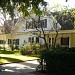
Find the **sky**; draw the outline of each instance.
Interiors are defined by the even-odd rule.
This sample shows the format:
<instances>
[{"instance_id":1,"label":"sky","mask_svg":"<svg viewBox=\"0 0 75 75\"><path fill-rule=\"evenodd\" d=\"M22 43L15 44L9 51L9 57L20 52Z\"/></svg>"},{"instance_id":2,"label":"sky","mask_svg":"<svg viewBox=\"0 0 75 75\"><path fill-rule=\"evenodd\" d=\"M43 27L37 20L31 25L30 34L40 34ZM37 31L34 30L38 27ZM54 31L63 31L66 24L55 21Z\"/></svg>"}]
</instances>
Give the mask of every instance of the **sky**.
<instances>
[{"instance_id":1,"label":"sky","mask_svg":"<svg viewBox=\"0 0 75 75\"><path fill-rule=\"evenodd\" d=\"M75 7L75 0L68 0L66 3L66 0L46 0L44 1L48 2L48 8L51 9L49 8L54 7L54 5L58 4L62 6L62 7L65 6L69 6L67 7L71 8Z\"/></svg>"}]
</instances>

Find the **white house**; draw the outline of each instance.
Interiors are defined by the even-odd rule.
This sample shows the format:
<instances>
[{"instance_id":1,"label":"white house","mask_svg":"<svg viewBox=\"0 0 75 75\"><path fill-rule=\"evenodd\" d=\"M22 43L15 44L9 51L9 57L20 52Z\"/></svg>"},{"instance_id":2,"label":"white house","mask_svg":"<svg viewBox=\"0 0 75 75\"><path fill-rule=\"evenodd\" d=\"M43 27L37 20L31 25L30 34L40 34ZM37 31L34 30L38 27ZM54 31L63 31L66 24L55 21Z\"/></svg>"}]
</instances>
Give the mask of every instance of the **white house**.
<instances>
[{"instance_id":1,"label":"white house","mask_svg":"<svg viewBox=\"0 0 75 75\"><path fill-rule=\"evenodd\" d=\"M4 36L5 34L5 39L2 39L6 41L5 44L7 46L11 44L15 44L19 46L24 46L22 45L29 43L30 42L34 43L32 42L37 42L41 44L41 43L45 43L44 42L42 38L38 38L38 37L35 32L38 32L38 30L41 30L40 25L41 24L42 25L45 32L50 31L52 31L54 27L53 23L56 22L57 22L53 17L50 13L49 15L42 17L41 15L40 20L40 24L38 24L38 21L35 17L32 21L32 18L25 19L21 18L18 19L18 21L17 19L13 25L13 22L9 20L5 22L4 29L5 27L5 32ZM58 29L60 29L60 25L58 23ZM35 24L37 26L37 30L35 26ZM34 22L35 21L37 22Z\"/></svg>"}]
</instances>

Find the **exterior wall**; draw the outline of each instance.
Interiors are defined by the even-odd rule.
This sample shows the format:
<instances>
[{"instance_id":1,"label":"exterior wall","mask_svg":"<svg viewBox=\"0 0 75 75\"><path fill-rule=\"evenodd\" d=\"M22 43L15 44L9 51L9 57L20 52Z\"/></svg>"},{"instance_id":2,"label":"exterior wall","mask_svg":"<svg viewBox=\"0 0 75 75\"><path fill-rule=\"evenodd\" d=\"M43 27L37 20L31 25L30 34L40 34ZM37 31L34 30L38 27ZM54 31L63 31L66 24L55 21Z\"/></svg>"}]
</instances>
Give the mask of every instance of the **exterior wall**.
<instances>
[{"instance_id":1,"label":"exterior wall","mask_svg":"<svg viewBox=\"0 0 75 75\"><path fill-rule=\"evenodd\" d=\"M8 44L8 39L19 39L19 46L23 46L24 42L24 39L27 43L28 41L28 34L13 34L11 38L11 34L10 34L6 36L6 44Z\"/></svg>"},{"instance_id":2,"label":"exterior wall","mask_svg":"<svg viewBox=\"0 0 75 75\"><path fill-rule=\"evenodd\" d=\"M75 33L71 33L71 31L69 32L61 33L59 32L56 42L56 44L62 45L61 44L61 37L65 38L68 37L69 37L69 47L75 47ZM49 35L49 39L50 38L55 38L56 34L54 33L50 33ZM52 44L52 39L51 39L51 43L49 44ZM48 37L47 40L49 41ZM48 43L49 43L49 42L48 41Z\"/></svg>"},{"instance_id":3,"label":"exterior wall","mask_svg":"<svg viewBox=\"0 0 75 75\"><path fill-rule=\"evenodd\" d=\"M2 47L6 46L7 47L4 43L5 41L6 43L6 36L3 34L1 34L0 37L0 41L2 40L4 42L0 42L0 45Z\"/></svg>"},{"instance_id":4,"label":"exterior wall","mask_svg":"<svg viewBox=\"0 0 75 75\"><path fill-rule=\"evenodd\" d=\"M68 37L69 37L69 47L75 47L75 32L70 32L72 31L67 32L69 31L64 31L62 34L61 31L60 31L57 38L56 44L62 45L61 44L61 37L65 37L63 38ZM19 46L23 46L24 42L25 39L27 45L28 42L29 44L28 38L30 37L34 37L35 38L37 37L30 32L26 32L28 33L20 33L12 34L12 39L19 39ZM55 38L56 33L54 32L50 32L52 33L47 33L46 38L47 41L50 46L52 43L52 38ZM6 40L6 47L8 44L8 39L11 39L11 34L6 34L8 35L0 35L0 40L4 40L2 39ZM39 42L40 44L44 44L44 40L41 38L39 38ZM51 42L49 44L49 38L51 38ZM35 41L36 41L36 40L35 39Z\"/></svg>"},{"instance_id":5,"label":"exterior wall","mask_svg":"<svg viewBox=\"0 0 75 75\"><path fill-rule=\"evenodd\" d=\"M22 21L17 22L15 26L15 32L27 32L31 31L29 32L36 31L37 31L36 28L32 29L26 29L26 23L27 21L26 20L22 20ZM42 17L39 19L42 20L47 19L47 27L43 29L46 30L52 30L53 26L53 21L55 21L56 23L56 21L51 14L50 15ZM28 19L29 22L33 20L32 19ZM39 27L38 29L40 29Z\"/></svg>"},{"instance_id":6,"label":"exterior wall","mask_svg":"<svg viewBox=\"0 0 75 75\"><path fill-rule=\"evenodd\" d=\"M28 29L24 28L26 27L26 22L23 18L23 20L17 22L14 29L14 33L11 35L12 34L8 34L4 35L7 37L5 37L6 43L7 46L8 44L8 39L12 39L10 38L15 39L19 39L19 46L23 46L24 42L24 40L28 43L29 43L28 40L29 37L34 37L34 38L38 36L36 36L31 33L36 31L36 29ZM50 32L51 29L52 31L53 25L53 21L57 21L52 17L54 16L50 15L49 16L45 16L42 18L41 19L41 20L46 19L47 19L47 28L44 28L44 31L45 29L47 33L46 38L47 41L49 45L52 44L52 38L55 38L55 34L56 35L54 31ZM61 37L69 37L69 47L75 47L75 40L74 42L75 38L75 30L62 30L64 31L59 31L59 33L57 39L56 44L61 44ZM44 41L41 37L39 40L40 45L41 44L45 43L44 42ZM0 39L3 39L2 35L0 35ZM49 42L49 38L51 38L50 44ZM40 29L39 28L39 30L40 30ZM11 36L12 36L12 37L11 38Z\"/></svg>"},{"instance_id":7,"label":"exterior wall","mask_svg":"<svg viewBox=\"0 0 75 75\"><path fill-rule=\"evenodd\" d=\"M71 47L75 47L75 33L71 33L71 37L70 35L71 39Z\"/></svg>"},{"instance_id":8,"label":"exterior wall","mask_svg":"<svg viewBox=\"0 0 75 75\"><path fill-rule=\"evenodd\" d=\"M37 40L35 38L37 37L31 34L33 33L19 33L17 34L12 34L12 36L11 38L11 34L7 35L6 36L6 45L8 45L8 39L19 39L19 46L23 46L24 44L24 40L26 43L25 44L29 43L29 37L34 37L34 42ZM45 43L44 42L42 38L39 38L39 43L41 44Z\"/></svg>"},{"instance_id":9,"label":"exterior wall","mask_svg":"<svg viewBox=\"0 0 75 75\"><path fill-rule=\"evenodd\" d=\"M28 44L28 38L30 37L34 37L34 38L38 36L31 35L33 34L31 33L36 31L36 29L26 29L26 20L25 19L21 19L19 22L19 19L15 26L14 31L12 35L11 34L7 34L6 37L6 43L8 46L8 39L19 39L19 46L23 46L24 42L24 39ZM52 29L53 25L53 21L54 19L52 15L50 13L50 15L42 17L41 16L41 20L46 19L47 19L47 28L44 28L44 30L48 31ZM44 43L44 40L41 38L39 38L39 43L42 44ZM11 36L12 36L12 37L11 38Z\"/></svg>"}]
</instances>

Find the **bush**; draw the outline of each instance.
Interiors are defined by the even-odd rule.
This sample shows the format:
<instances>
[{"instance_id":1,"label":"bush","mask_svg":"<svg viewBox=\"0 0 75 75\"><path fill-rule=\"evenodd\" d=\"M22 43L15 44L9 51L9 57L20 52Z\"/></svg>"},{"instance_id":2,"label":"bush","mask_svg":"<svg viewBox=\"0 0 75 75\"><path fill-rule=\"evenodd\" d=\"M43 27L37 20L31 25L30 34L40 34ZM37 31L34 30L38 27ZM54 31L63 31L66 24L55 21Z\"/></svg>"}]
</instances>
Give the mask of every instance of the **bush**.
<instances>
[{"instance_id":1,"label":"bush","mask_svg":"<svg viewBox=\"0 0 75 75\"><path fill-rule=\"evenodd\" d=\"M3 49L2 45L1 47L0 45L0 50Z\"/></svg>"},{"instance_id":2,"label":"bush","mask_svg":"<svg viewBox=\"0 0 75 75\"><path fill-rule=\"evenodd\" d=\"M32 53L32 52L30 44L26 44L28 45L25 45L19 48L22 55L31 55Z\"/></svg>"},{"instance_id":3,"label":"bush","mask_svg":"<svg viewBox=\"0 0 75 75\"><path fill-rule=\"evenodd\" d=\"M27 50L26 50L25 46L21 46L23 47L20 47L20 51L22 55L26 55L27 54Z\"/></svg>"},{"instance_id":4,"label":"bush","mask_svg":"<svg viewBox=\"0 0 75 75\"><path fill-rule=\"evenodd\" d=\"M24 55L28 54L26 55L32 55L39 54L40 49L40 45L36 43L31 44L33 43L31 43L26 45L25 45L21 47L20 48L21 53Z\"/></svg>"},{"instance_id":5,"label":"bush","mask_svg":"<svg viewBox=\"0 0 75 75\"><path fill-rule=\"evenodd\" d=\"M39 54L40 49L40 45L38 43L35 43L31 44L31 46L33 54Z\"/></svg>"},{"instance_id":6,"label":"bush","mask_svg":"<svg viewBox=\"0 0 75 75\"><path fill-rule=\"evenodd\" d=\"M74 72L75 74L75 48L61 47L52 47L52 49L51 47L49 51L44 50L44 52L43 50L41 54L43 55L41 55L42 57L46 62L46 72L50 75L75 75Z\"/></svg>"}]
</instances>

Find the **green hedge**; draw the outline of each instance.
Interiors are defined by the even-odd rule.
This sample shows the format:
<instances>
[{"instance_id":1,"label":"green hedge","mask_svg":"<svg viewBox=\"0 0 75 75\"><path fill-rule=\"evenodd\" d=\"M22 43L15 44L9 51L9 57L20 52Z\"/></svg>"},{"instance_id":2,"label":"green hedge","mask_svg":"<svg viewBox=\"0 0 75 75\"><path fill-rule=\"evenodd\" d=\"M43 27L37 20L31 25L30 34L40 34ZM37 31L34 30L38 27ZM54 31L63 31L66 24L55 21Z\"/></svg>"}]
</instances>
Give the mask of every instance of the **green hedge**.
<instances>
[{"instance_id":1,"label":"green hedge","mask_svg":"<svg viewBox=\"0 0 75 75\"><path fill-rule=\"evenodd\" d=\"M41 56L46 62L46 72L50 75L75 75L75 48L62 47L58 47L54 48L55 47L49 49L51 50L48 51L46 50L42 51Z\"/></svg>"}]
</instances>

